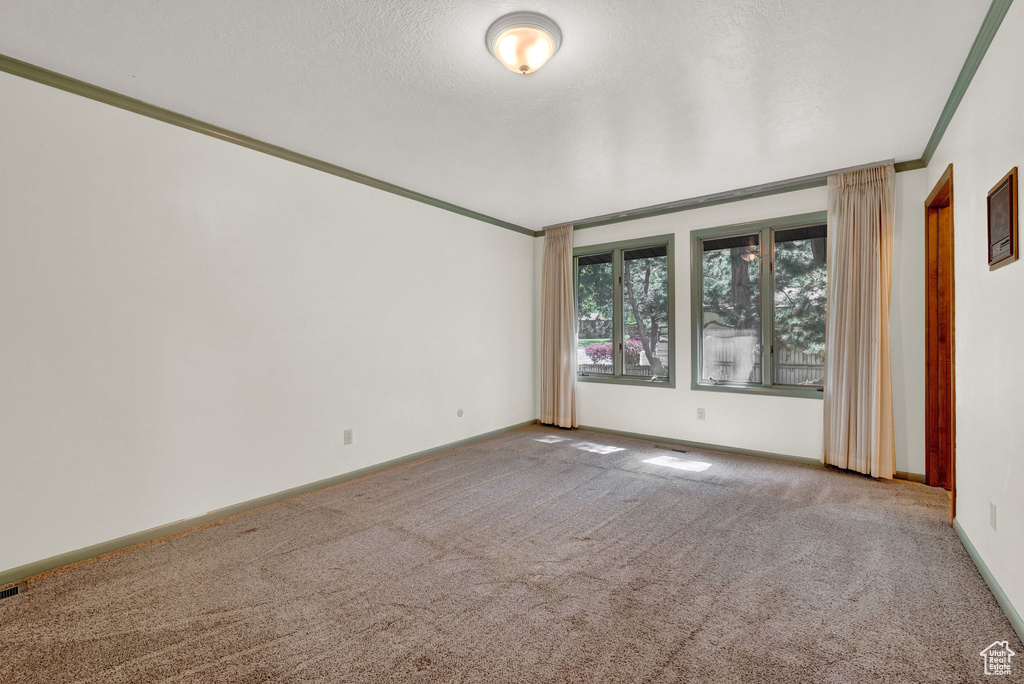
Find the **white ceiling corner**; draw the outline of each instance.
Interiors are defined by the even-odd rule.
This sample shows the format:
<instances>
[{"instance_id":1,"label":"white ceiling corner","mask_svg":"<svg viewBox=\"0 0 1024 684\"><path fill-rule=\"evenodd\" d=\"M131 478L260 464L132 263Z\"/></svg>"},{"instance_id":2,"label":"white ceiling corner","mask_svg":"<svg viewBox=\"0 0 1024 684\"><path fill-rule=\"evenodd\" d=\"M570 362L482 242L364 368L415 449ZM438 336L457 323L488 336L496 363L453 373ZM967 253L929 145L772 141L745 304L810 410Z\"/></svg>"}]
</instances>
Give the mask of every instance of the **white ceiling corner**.
<instances>
[{"instance_id":1,"label":"white ceiling corner","mask_svg":"<svg viewBox=\"0 0 1024 684\"><path fill-rule=\"evenodd\" d=\"M885 159L915 159L921 154L990 4L987 0L540 0L528 5L502 0L375 0L92 0L0 0L0 53L529 228ZM508 71L485 51L483 34L494 19L513 10L541 11L559 23L565 37L560 51L538 73L522 77Z\"/></svg>"}]
</instances>

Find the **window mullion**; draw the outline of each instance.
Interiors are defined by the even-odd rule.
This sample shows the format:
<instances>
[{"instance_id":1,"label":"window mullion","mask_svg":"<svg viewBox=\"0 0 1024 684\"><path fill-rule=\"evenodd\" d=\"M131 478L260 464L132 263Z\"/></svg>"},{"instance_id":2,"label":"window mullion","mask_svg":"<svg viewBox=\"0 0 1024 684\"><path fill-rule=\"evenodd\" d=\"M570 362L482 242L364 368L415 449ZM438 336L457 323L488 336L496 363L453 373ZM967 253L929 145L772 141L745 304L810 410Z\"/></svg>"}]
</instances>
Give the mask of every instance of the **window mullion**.
<instances>
[{"instance_id":1,"label":"window mullion","mask_svg":"<svg viewBox=\"0 0 1024 684\"><path fill-rule=\"evenodd\" d=\"M612 342L613 364L613 376L622 377L624 370L622 345L624 316L622 277L623 273L622 252L621 248L614 248L613 253L613 338Z\"/></svg>"},{"instance_id":2,"label":"window mullion","mask_svg":"<svg viewBox=\"0 0 1024 684\"><path fill-rule=\"evenodd\" d=\"M774 246L772 229L768 227L762 230L760 238L761 252L760 284L761 288L762 363L762 387L772 387L774 380L773 328L774 318L773 302L774 298Z\"/></svg>"},{"instance_id":3,"label":"window mullion","mask_svg":"<svg viewBox=\"0 0 1024 684\"><path fill-rule=\"evenodd\" d=\"M703 287L703 242L699 237L691 236L691 300L690 304L691 338L691 384L694 388L699 385L703 370L703 302L704 298Z\"/></svg>"},{"instance_id":4,"label":"window mullion","mask_svg":"<svg viewBox=\"0 0 1024 684\"><path fill-rule=\"evenodd\" d=\"M574 351L578 349L580 309L579 304L579 257L574 255L572 260L573 272L573 324L574 330L573 347ZM579 375L578 363L574 363L574 374ZM578 352L574 358L578 360Z\"/></svg>"}]
</instances>

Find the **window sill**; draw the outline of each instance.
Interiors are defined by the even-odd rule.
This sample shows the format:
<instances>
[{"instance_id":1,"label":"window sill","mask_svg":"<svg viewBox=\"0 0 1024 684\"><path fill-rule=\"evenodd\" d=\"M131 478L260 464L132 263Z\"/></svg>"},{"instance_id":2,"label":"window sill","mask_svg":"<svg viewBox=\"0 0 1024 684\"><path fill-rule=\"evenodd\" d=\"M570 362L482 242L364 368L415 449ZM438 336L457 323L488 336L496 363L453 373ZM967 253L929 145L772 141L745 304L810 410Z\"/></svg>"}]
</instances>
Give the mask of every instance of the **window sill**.
<instances>
[{"instance_id":1,"label":"window sill","mask_svg":"<svg viewBox=\"0 0 1024 684\"><path fill-rule=\"evenodd\" d=\"M639 386L669 388L674 388L676 383L671 378L666 381L652 381L648 379L637 377L610 376L590 375L577 375L578 382Z\"/></svg>"},{"instance_id":2,"label":"window sill","mask_svg":"<svg viewBox=\"0 0 1024 684\"><path fill-rule=\"evenodd\" d=\"M809 399L823 399L824 393L822 388L810 388L783 386L751 386L729 385L716 385L696 383L691 383L691 389L699 391L721 392L768 396L779 396Z\"/></svg>"}]
</instances>

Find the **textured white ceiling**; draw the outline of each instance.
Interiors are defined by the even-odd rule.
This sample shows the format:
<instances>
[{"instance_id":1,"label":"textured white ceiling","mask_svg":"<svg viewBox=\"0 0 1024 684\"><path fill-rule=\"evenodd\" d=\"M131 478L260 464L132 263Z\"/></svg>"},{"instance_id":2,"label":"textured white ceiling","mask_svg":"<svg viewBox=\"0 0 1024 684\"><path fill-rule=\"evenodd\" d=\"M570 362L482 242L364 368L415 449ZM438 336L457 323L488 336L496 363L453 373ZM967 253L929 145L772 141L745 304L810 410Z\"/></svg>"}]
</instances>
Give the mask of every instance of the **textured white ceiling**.
<instances>
[{"instance_id":1,"label":"textured white ceiling","mask_svg":"<svg viewBox=\"0 0 1024 684\"><path fill-rule=\"evenodd\" d=\"M525 3L505 0L0 0L1 53L530 228L889 158L915 159L921 154L987 10L989 0L542 0ZM526 77L510 73L486 52L482 37L493 19L515 9L548 13L563 29L563 47L541 71Z\"/></svg>"}]
</instances>

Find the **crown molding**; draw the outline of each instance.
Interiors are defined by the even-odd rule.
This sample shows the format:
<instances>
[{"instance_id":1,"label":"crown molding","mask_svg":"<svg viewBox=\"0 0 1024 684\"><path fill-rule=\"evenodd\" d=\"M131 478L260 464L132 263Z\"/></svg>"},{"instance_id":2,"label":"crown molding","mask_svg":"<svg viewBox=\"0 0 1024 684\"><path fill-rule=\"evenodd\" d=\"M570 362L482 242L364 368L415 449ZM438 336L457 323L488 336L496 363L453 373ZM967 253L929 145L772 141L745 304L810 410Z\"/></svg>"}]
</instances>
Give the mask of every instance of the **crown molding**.
<instances>
[{"instance_id":1,"label":"crown molding","mask_svg":"<svg viewBox=\"0 0 1024 684\"><path fill-rule=\"evenodd\" d=\"M929 164L957 109L972 81L1013 0L993 0L980 29L941 113L921 158L925 166Z\"/></svg>"},{"instance_id":2,"label":"crown molding","mask_svg":"<svg viewBox=\"0 0 1024 684\"><path fill-rule=\"evenodd\" d=\"M4 55L0 55L0 71L30 80L208 136L351 181L528 236L536 235L533 230L450 203L322 160L141 101Z\"/></svg>"},{"instance_id":3,"label":"crown molding","mask_svg":"<svg viewBox=\"0 0 1024 684\"><path fill-rule=\"evenodd\" d=\"M568 222L574 224L576 230L726 203L823 186L828 175L835 172L829 172L696 197ZM1013 0L993 0L927 144L919 159L894 163L896 173L926 168L939 144L1001 24ZM543 235L547 227L533 234L538 237Z\"/></svg>"}]
</instances>

